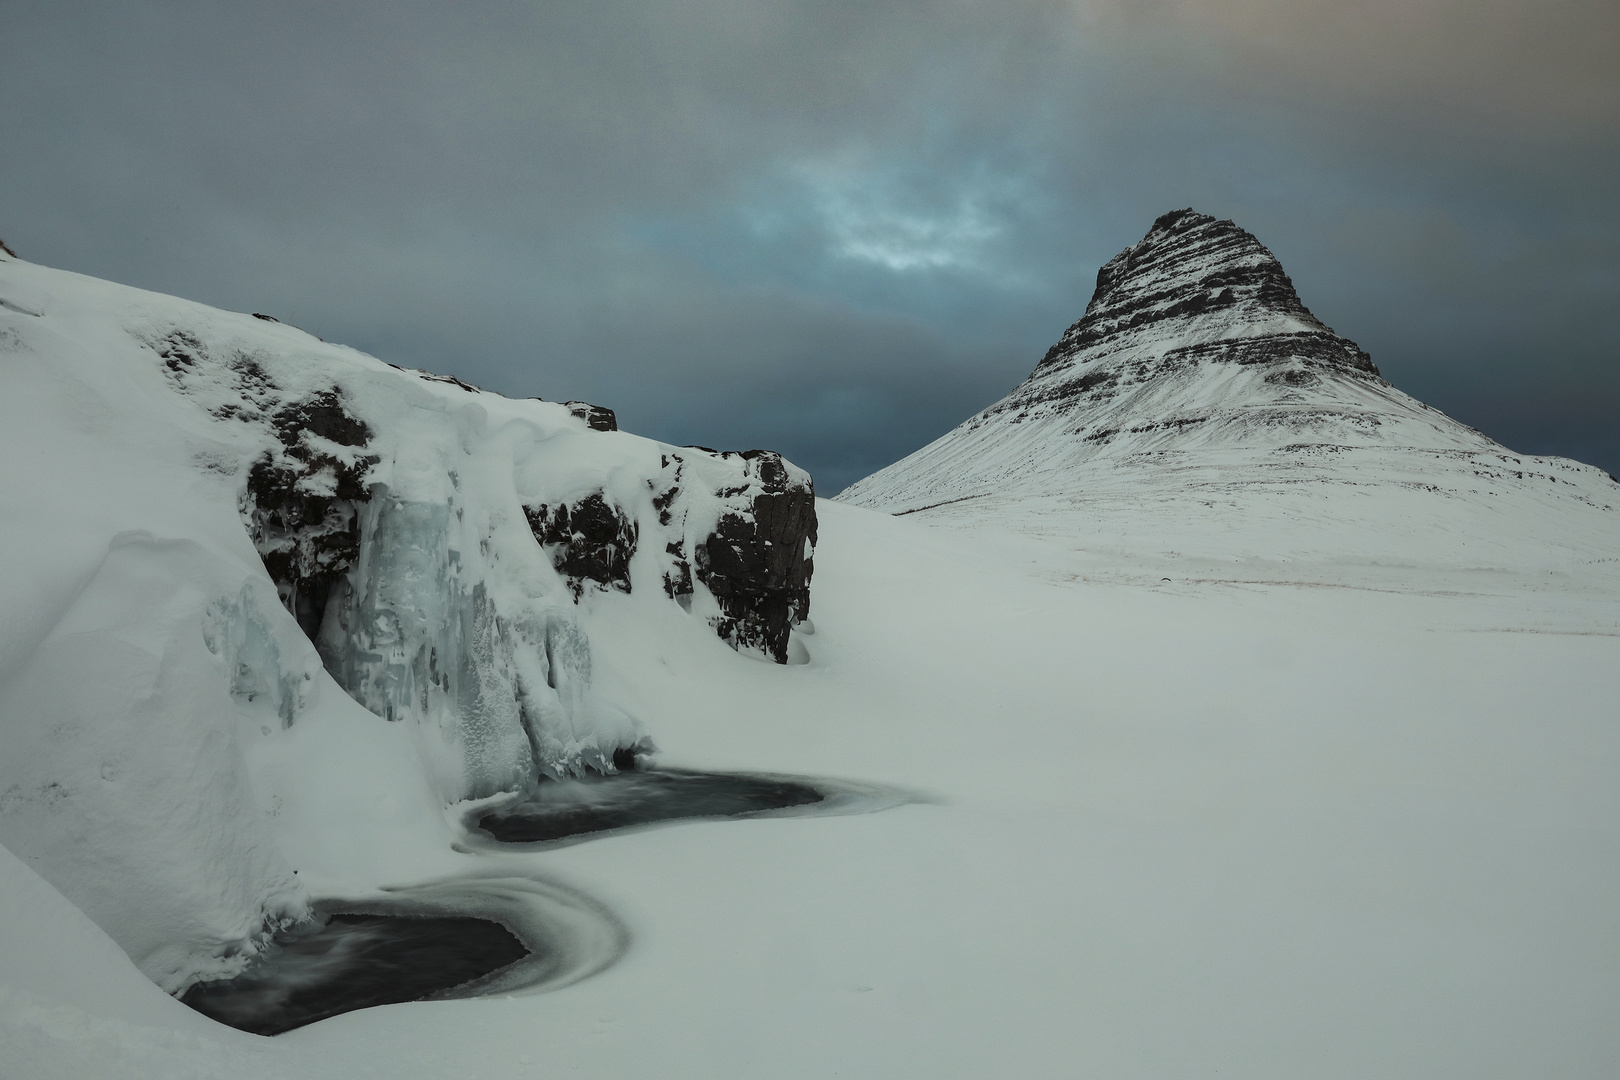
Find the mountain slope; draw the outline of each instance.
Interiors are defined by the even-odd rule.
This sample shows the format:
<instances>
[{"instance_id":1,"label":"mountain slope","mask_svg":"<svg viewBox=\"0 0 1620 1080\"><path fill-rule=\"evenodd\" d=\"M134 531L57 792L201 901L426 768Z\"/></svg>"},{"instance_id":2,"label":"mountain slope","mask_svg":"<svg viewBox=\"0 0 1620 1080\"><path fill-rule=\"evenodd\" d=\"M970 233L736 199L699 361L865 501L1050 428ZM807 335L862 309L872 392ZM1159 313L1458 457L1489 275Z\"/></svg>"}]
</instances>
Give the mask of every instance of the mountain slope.
<instances>
[{"instance_id":1,"label":"mountain slope","mask_svg":"<svg viewBox=\"0 0 1620 1080\"><path fill-rule=\"evenodd\" d=\"M1304 306L1277 260L1253 236L1229 222L1186 209L1162 216L1143 239L1102 267L1088 309L1011 394L928 446L847 488L838 499L889 512L974 523L998 521L1036 531L1066 531L1094 549L1231 560L1332 561L1340 567L1373 560L1453 565L1483 558L1493 565L1585 567L1620 550L1620 485L1600 470L1568 460L1516 454L1385 382L1366 353L1322 324Z\"/></svg>"}]
</instances>

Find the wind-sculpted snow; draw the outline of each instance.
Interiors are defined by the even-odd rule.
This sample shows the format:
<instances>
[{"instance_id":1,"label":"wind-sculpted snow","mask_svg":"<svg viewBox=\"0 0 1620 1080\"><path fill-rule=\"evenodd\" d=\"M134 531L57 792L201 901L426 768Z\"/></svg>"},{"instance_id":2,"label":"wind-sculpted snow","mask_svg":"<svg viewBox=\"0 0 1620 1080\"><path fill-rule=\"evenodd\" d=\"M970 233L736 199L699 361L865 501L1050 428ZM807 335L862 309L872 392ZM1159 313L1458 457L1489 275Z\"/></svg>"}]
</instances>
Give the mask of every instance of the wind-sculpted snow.
<instances>
[{"instance_id":1,"label":"wind-sculpted snow","mask_svg":"<svg viewBox=\"0 0 1620 1080\"><path fill-rule=\"evenodd\" d=\"M1253 236L1229 222L1186 210L1161 216L1145 237L1103 266L1087 310L1011 394L923 449L849 487L839 499L892 513L921 513L931 520L997 524L1068 537L1094 551L1154 552L1168 559L1199 558L1198 575L1229 576L1232 561L1361 562L1527 566L1544 562L1585 566L1608 553L1620 531L1620 485L1600 470L1571 461L1517 454L1390 386L1363 350L1325 326L1304 306L1277 260Z\"/></svg>"},{"instance_id":2,"label":"wind-sculpted snow","mask_svg":"<svg viewBox=\"0 0 1620 1080\"><path fill-rule=\"evenodd\" d=\"M815 525L809 476L768 451L733 454L669 446L619 431L612 410L582 403L506 399L449 377L402 370L282 324L0 258L0 452L4 452L0 648L0 838L96 920L166 990L232 976L327 889L419 878L451 841L444 809L462 801L524 790L544 779L613 772L649 752L659 711L625 679L672 641L725 652L716 640L783 662L793 625L806 616Z\"/></svg>"},{"instance_id":3,"label":"wind-sculpted snow","mask_svg":"<svg viewBox=\"0 0 1620 1080\"><path fill-rule=\"evenodd\" d=\"M268 584L237 572L192 541L120 534L61 619L0 693L4 748L0 755L0 825L6 843L119 942L148 976L171 991L197 978L233 975L275 930L308 916L307 896L253 802L240 744L254 723L267 735L283 727L313 701L319 660L281 611Z\"/></svg>"}]
</instances>

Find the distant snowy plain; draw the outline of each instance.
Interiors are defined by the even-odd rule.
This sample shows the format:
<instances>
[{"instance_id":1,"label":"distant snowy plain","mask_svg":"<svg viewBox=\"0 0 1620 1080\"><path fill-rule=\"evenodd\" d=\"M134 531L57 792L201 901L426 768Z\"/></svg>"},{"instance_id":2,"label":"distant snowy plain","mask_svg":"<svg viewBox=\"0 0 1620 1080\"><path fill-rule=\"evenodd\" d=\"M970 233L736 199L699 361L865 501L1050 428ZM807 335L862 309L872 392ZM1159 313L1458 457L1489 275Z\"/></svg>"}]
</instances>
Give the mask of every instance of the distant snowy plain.
<instances>
[{"instance_id":1,"label":"distant snowy plain","mask_svg":"<svg viewBox=\"0 0 1620 1080\"><path fill-rule=\"evenodd\" d=\"M174 765L181 793L258 807L251 822L187 816L184 799L150 822L107 821L103 837L148 836L105 854L134 887L150 860L173 862L170 879L221 892L197 910L233 912L231 888L283 889L282 861L313 896L441 892L470 881L508 901L579 915L578 941L606 932L576 975L483 998L394 1005L345 1014L267 1040L214 1024L163 993L107 934L29 867L43 857L0 852L0 1078L144 1078L895 1077L1612 1077L1620 1066L1620 933L1620 552L1598 531L1560 547L1557 523L1515 518L1479 559L1460 565L1453 535L1410 529L1391 560L1384 534L1337 534L1282 503L1247 516L1249 535L1168 489L996 508L988 498L899 517L823 499L811 613L784 667L735 652L663 595L588 595L578 611L593 644L592 689L657 741L659 765L828 777L910 794L878 812L673 823L539 851L473 846L423 765L420 736L358 707L314 665L314 705L284 732L245 741L236 776L212 776L207 752ZM76 672L63 626L116 624L118 594L102 601L66 569L106 565L108 536L145 528L128 582L159 582L136 627L259 572L233 507L194 466L204 430L147 424L162 378L41 362L124 331L81 319L53 351L24 353L53 316L102 287L11 269L0 360L13 392L0 401L6 499L0 679L56 677L54 701L119 683L89 662ZM262 849L234 852L224 887L174 834L214 842L263 835ZM100 779L161 773L174 746L131 746ZM220 581L162 569L185 542L208 549ZM155 685L131 700L194 700ZM36 714L4 716L27 739Z\"/></svg>"}]
</instances>

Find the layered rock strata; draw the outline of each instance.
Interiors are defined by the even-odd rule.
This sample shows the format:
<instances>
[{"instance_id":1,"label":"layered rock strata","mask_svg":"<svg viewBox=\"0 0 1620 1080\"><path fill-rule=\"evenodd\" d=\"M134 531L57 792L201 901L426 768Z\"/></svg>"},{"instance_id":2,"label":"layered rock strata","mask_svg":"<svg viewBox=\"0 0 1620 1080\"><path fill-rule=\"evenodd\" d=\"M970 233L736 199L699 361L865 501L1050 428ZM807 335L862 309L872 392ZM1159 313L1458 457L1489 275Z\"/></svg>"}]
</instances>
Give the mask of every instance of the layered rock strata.
<instances>
[{"instance_id":1,"label":"layered rock strata","mask_svg":"<svg viewBox=\"0 0 1620 1080\"><path fill-rule=\"evenodd\" d=\"M839 499L886 511L1050 533L1091 550L1181 559L1192 549L1206 560L1199 573L1220 575L1234 561L1333 562L1350 575L1389 577L1391 565L1448 564L1487 557L1522 566L1526 549L1543 546L1548 515L1569 517L1572 558L1611 535L1620 490L1607 474L1576 462L1518 454L1391 386L1364 351L1310 313L1277 260L1254 236L1230 222L1185 209L1161 216L1143 238L1103 265L1087 308L1013 391L936 441L841 492ZM1386 570L1345 571L1373 559Z\"/></svg>"},{"instance_id":2,"label":"layered rock strata","mask_svg":"<svg viewBox=\"0 0 1620 1080\"><path fill-rule=\"evenodd\" d=\"M1086 493L1102 485L1149 484L1174 475L1177 488L1347 478L1345 469L1323 467L1326 455L1343 465L1345 454L1365 451L1407 474L1454 471L1464 460L1469 477L1523 470L1525 459L1397 390L1382 378L1367 353L1323 324L1305 307L1278 261L1254 236L1232 223L1187 209L1160 216L1144 238L1103 265L1084 315L1064 332L1019 387L932 444L845 490L838 498L894 512L920 512L964 500ZM1547 466L1548 483L1567 479L1563 466Z\"/></svg>"}]
</instances>

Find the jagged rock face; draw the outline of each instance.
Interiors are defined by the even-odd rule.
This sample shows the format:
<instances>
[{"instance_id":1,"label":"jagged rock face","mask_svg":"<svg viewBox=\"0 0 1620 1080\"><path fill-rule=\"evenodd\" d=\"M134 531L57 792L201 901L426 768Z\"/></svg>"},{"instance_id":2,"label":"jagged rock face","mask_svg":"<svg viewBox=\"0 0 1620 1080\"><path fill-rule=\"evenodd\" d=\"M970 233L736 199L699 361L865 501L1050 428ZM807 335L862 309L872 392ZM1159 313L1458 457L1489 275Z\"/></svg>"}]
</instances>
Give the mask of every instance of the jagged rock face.
<instances>
[{"instance_id":1,"label":"jagged rock face","mask_svg":"<svg viewBox=\"0 0 1620 1080\"><path fill-rule=\"evenodd\" d=\"M280 450L268 451L251 465L241 506L252 537L283 602L312 640L317 636L333 586L355 566L361 552L361 506L371 497L365 481L378 456L361 453L371 438L369 426L346 411L339 393L328 389L305 401L291 403L274 412L269 421L280 442Z\"/></svg>"},{"instance_id":2,"label":"jagged rock face","mask_svg":"<svg viewBox=\"0 0 1620 1080\"><path fill-rule=\"evenodd\" d=\"M791 480L779 455L766 451L750 451L738 456L756 464L761 491L753 496L747 513L726 513L695 552L696 575L718 601L723 616L715 622L719 634L734 645L757 648L784 664L791 628L809 616L809 582L814 569L811 555L818 533L812 485Z\"/></svg>"},{"instance_id":3,"label":"jagged rock face","mask_svg":"<svg viewBox=\"0 0 1620 1080\"><path fill-rule=\"evenodd\" d=\"M690 608L696 582L709 596L717 610L707 612L710 624L732 647L756 649L785 664L791 631L809 613L809 590L817 532L813 485L809 476L772 451L717 452L702 446L664 454L661 482L654 486L653 502L664 537L662 583L666 594Z\"/></svg>"},{"instance_id":4,"label":"jagged rock face","mask_svg":"<svg viewBox=\"0 0 1620 1080\"><path fill-rule=\"evenodd\" d=\"M628 593L631 589L630 562L636 551L639 533L638 525L606 500L604 493L598 491L571 505L525 507L525 514L537 542L548 551L554 566L567 580L576 600L582 595L586 582ZM616 430L612 428L596 428L592 430Z\"/></svg>"},{"instance_id":5,"label":"jagged rock face","mask_svg":"<svg viewBox=\"0 0 1620 1080\"><path fill-rule=\"evenodd\" d=\"M563 403L575 417L585 421L587 427L593 430L608 432L618 430L616 415L612 409L580 401L569 401Z\"/></svg>"},{"instance_id":6,"label":"jagged rock face","mask_svg":"<svg viewBox=\"0 0 1620 1080\"><path fill-rule=\"evenodd\" d=\"M659 480L648 480L657 521L646 525L662 544L655 551L664 593L691 611L695 582L705 588L717 609L707 615L717 634L735 648L753 648L785 664L792 627L807 618L817 528L812 481L772 451L719 452L700 447L662 454ZM530 529L579 601L588 587L631 592L631 565L641 542L643 526L597 491L569 505L524 507Z\"/></svg>"},{"instance_id":7,"label":"jagged rock face","mask_svg":"<svg viewBox=\"0 0 1620 1080\"><path fill-rule=\"evenodd\" d=\"M217 420L247 424L270 434L269 447L251 464L239 505L247 527L283 602L312 640L317 634L331 589L353 566L359 555L361 540L358 508L369 498L367 477L379 458L364 451L373 434L367 424L349 411L338 388L329 384L299 397L277 386L264 367L264 358L238 348L214 356L197 335L180 328L146 341L161 359L168 378L181 392L208 403L210 414Z\"/></svg>"}]
</instances>

